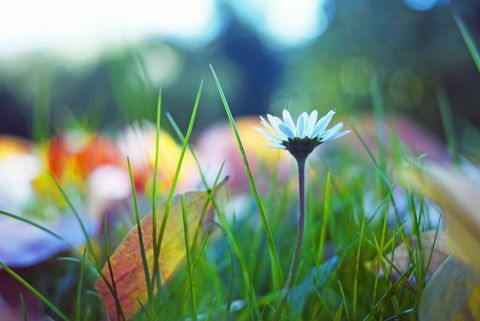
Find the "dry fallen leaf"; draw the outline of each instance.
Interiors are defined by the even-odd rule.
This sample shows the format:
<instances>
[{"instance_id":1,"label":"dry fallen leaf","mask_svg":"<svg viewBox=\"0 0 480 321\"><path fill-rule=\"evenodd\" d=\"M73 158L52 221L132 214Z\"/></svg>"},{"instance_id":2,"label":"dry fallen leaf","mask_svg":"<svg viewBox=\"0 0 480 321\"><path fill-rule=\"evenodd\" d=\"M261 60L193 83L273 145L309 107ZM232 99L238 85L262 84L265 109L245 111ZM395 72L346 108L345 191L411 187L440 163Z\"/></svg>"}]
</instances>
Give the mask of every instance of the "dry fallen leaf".
<instances>
[{"instance_id":1,"label":"dry fallen leaf","mask_svg":"<svg viewBox=\"0 0 480 321\"><path fill-rule=\"evenodd\" d=\"M419 316L421 321L476 321L480 320L480 273L473 270L465 264L450 257L443 263L427 285L422 295L421 302L419 308Z\"/></svg>"},{"instance_id":2,"label":"dry fallen leaf","mask_svg":"<svg viewBox=\"0 0 480 321\"><path fill-rule=\"evenodd\" d=\"M443 263L427 285L422 295L419 310L419 316L421 321L462 321L469 320L476 321L480 320L480 258L478 254L480 247L480 182L471 179L454 169L428 165L423 170L411 168L403 171L402 175L405 182L442 207L445 221L447 248L456 257L450 257Z\"/></svg>"},{"instance_id":3,"label":"dry fallen leaf","mask_svg":"<svg viewBox=\"0 0 480 321\"><path fill-rule=\"evenodd\" d=\"M424 195L436 203L442 208L445 221L446 235L446 242L449 252L467 264L476 269L480 269L480 256L478 255L480 247L480 182L472 180L461 173L451 168L428 165L423 170L416 168L410 168L402 171L401 174L404 182L411 186Z\"/></svg>"},{"instance_id":4,"label":"dry fallen leaf","mask_svg":"<svg viewBox=\"0 0 480 321\"><path fill-rule=\"evenodd\" d=\"M135 226L126 236L110 258L119 301L126 319L130 318L136 314L142 306L138 303L147 304L147 290L139 243L138 230ZM185 247L181 200L180 196L176 196L171 207L160 252L159 266L162 284L170 280L185 258ZM202 217L205 206L211 206L208 192L191 192L185 194L185 202L189 228L190 240L193 240L193 236L199 224L203 224ZM152 274L154 259L152 236L152 215L149 215L141 220L141 225L146 256L150 275ZM102 298L106 310L110 320L114 321L118 320L118 316L115 299L103 279L99 278L95 285ZM158 235L165 207L165 203L156 210L158 216L157 235ZM112 285L112 279L106 264L102 271Z\"/></svg>"},{"instance_id":5,"label":"dry fallen leaf","mask_svg":"<svg viewBox=\"0 0 480 321\"><path fill-rule=\"evenodd\" d=\"M445 241L445 235L443 231L439 231L435 237L436 231L428 231L422 233L420 237L423 253L423 259L425 266L430 262L427 277L431 277L448 256ZM391 269L391 261L393 265L391 278L396 281L403 273L407 271L411 263L407 249L403 242L396 247L392 258L392 252L384 256L389 260L384 260L384 263L387 269ZM375 261L374 270L378 271L382 275L386 274L381 265L379 267L376 259ZM415 244L415 238L411 237L409 240L409 244L412 249Z\"/></svg>"}]
</instances>

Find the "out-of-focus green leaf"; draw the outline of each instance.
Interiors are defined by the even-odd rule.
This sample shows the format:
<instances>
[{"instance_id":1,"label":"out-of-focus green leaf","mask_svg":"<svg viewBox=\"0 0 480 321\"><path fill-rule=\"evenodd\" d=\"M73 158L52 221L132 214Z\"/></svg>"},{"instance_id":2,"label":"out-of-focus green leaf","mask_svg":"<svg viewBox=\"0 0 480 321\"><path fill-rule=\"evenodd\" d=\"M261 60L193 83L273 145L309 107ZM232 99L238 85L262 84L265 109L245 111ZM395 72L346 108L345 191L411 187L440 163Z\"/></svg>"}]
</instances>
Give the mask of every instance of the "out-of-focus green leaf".
<instances>
[{"instance_id":1,"label":"out-of-focus green leaf","mask_svg":"<svg viewBox=\"0 0 480 321\"><path fill-rule=\"evenodd\" d=\"M401 172L401 176L406 184L412 187L442 207L445 220L446 230L446 237L447 247L452 254L475 269L480 269L480 257L479 253L480 245L480 182L472 180L460 172L452 168L442 167L431 165L427 165L423 169L413 168L406 169Z\"/></svg>"},{"instance_id":2,"label":"out-of-focus green leaf","mask_svg":"<svg viewBox=\"0 0 480 321\"><path fill-rule=\"evenodd\" d=\"M480 272L476 272L467 265L450 256L440 267L427 285L422 296L419 308L420 321L475 321L480 320Z\"/></svg>"},{"instance_id":3,"label":"out-of-focus green leaf","mask_svg":"<svg viewBox=\"0 0 480 321\"><path fill-rule=\"evenodd\" d=\"M322 289L337 266L339 262L339 257L335 256L326 261L317 268L313 268L308 275L304 277L299 284L299 285L293 288L292 292L288 299L291 310L293 315L299 315L303 309L309 294L313 292L315 288Z\"/></svg>"}]
</instances>

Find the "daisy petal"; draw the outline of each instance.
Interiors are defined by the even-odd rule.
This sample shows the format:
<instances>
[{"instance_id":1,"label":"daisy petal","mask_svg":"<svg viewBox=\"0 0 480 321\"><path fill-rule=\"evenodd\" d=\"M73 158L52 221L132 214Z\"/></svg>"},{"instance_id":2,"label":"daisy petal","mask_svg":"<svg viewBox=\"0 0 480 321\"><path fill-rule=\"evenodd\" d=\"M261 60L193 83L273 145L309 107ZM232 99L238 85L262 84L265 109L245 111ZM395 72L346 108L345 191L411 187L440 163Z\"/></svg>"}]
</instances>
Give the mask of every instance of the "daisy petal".
<instances>
[{"instance_id":1,"label":"daisy petal","mask_svg":"<svg viewBox=\"0 0 480 321\"><path fill-rule=\"evenodd\" d=\"M276 139L280 139L282 138L281 135L279 135L278 131L274 130L270 124L261 116L260 115L261 122L263 126L267 129L269 134L273 137L278 138Z\"/></svg>"},{"instance_id":2,"label":"daisy petal","mask_svg":"<svg viewBox=\"0 0 480 321\"><path fill-rule=\"evenodd\" d=\"M320 119L315 126L312 132L312 138L322 136L323 133L327 127L335 113L335 111L331 110L327 113L327 114Z\"/></svg>"},{"instance_id":3,"label":"daisy petal","mask_svg":"<svg viewBox=\"0 0 480 321\"><path fill-rule=\"evenodd\" d=\"M329 141L337 139L342 137L351 132L350 130L345 130L347 131L344 131L329 137L325 140L323 141Z\"/></svg>"},{"instance_id":4,"label":"daisy petal","mask_svg":"<svg viewBox=\"0 0 480 321\"><path fill-rule=\"evenodd\" d=\"M305 136L310 137L313 131L315 124L317 120L318 114L317 110L313 110L308 119L308 121L307 128L305 132Z\"/></svg>"},{"instance_id":5,"label":"daisy petal","mask_svg":"<svg viewBox=\"0 0 480 321\"><path fill-rule=\"evenodd\" d=\"M268 147L266 148L274 149L278 149L285 150L286 148L285 146L281 145L270 145L265 147Z\"/></svg>"},{"instance_id":6,"label":"daisy petal","mask_svg":"<svg viewBox=\"0 0 480 321\"><path fill-rule=\"evenodd\" d=\"M323 141L327 140L334 136L335 135L342 129L344 125L342 121L331 128L325 131L321 137Z\"/></svg>"},{"instance_id":7,"label":"daisy petal","mask_svg":"<svg viewBox=\"0 0 480 321\"><path fill-rule=\"evenodd\" d=\"M282 140L272 135L263 129L258 127L254 127L254 129L262 134L263 134L264 138L269 141L275 143L281 143L282 141Z\"/></svg>"},{"instance_id":8,"label":"daisy petal","mask_svg":"<svg viewBox=\"0 0 480 321\"><path fill-rule=\"evenodd\" d=\"M292 132L290 128L286 126L282 123L279 126L279 128L283 134L285 134L289 138L293 139L295 138L295 134Z\"/></svg>"},{"instance_id":9,"label":"daisy petal","mask_svg":"<svg viewBox=\"0 0 480 321\"><path fill-rule=\"evenodd\" d=\"M297 134L297 130L296 129L292 118L289 112L285 109L283 110L283 114L284 124L288 127L289 127L294 134L295 135Z\"/></svg>"},{"instance_id":10,"label":"daisy petal","mask_svg":"<svg viewBox=\"0 0 480 321\"><path fill-rule=\"evenodd\" d=\"M307 115L304 111L299 117L297 120L297 134L299 138L304 138L305 136L305 132L307 120Z\"/></svg>"},{"instance_id":11,"label":"daisy petal","mask_svg":"<svg viewBox=\"0 0 480 321\"><path fill-rule=\"evenodd\" d=\"M267 114L267 117L271 124L274 130L275 131L280 132L279 125L283 123L280 118L276 117L269 114Z\"/></svg>"}]
</instances>

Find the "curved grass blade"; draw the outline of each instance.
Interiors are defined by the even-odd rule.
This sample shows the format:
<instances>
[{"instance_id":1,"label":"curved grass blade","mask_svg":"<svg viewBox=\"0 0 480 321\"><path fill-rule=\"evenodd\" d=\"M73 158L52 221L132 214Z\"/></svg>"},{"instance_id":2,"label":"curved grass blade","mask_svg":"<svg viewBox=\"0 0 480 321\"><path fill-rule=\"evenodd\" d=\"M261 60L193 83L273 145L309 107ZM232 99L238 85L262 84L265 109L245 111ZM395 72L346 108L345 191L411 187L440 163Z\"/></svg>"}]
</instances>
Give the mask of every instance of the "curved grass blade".
<instances>
[{"instance_id":1,"label":"curved grass blade","mask_svg":"<svg viewBox=\"0 0 480 321\"><path fill-rule=\"evenodd\" d=\"M27 306L24 298L22 294L19 295L21 305L23 312L24 321L28 321L29 319L28 311L28 307Z\"/></svg>"},{"instance_id":2,"label":"curved grass blade","mask_svg":"<svg viewBox=\"0 0 480 321\"><path fill-rule=\"evenodd\" d=\"M172 205L176 187L184 158L188 144L194 125L199 104L203 89L203 80L202 80L199 87L189 123L186 136L182 146L174 177L170 191L165 208L161 226L157 242L156 246L158 250L154 258L154 262L157 262L160 255L161 248L167 222L170 213L170 209ZM154 271L154 275L157 275L155 269Z\"/></svg>"},{"instance_id":3,"label":"curved grass blade","mask_svg":"<svg viewBox=\"0 0 480 321\"><path fill-rule=\"evenodd\" d=\"M81 300L82 296L83 284L84 269L85 261L86 249L85 247L82 257L82 259L80 267L80 273L79 280L77 286L76 300L75 311L75 319L76 321L80 321Z\"/></svg>"},{"instance_id":4,"label":"curved grass blade","mask_svg":"<svg viewBox=\"0 0 480 321\"><path fill-rule=\"evenodd\" d=\"M480 53L470 32L464 21L458 13L455 13L453 16L462 36L463 39L470 53L479 72L480 72Z\"/></svg>"},{"instance_id":5,"label":"curved grass blade","mask_svg":"<svg viewBox=\"0 0 480 321\"><path fill-rule=\"evenodd\" d=\"M159 143L161 118L162 104L162 92L160 89L158 96L157 102L156 121L155 146L155 160L153 176L152 199L152 239L155 240L157 239L157 217L156 213L157 201L157 186L158 172L159 150ZM161 285L158 263L159 262L155 261L152 273L152 280L153 286L157 285L157 289L160 289ZM160 250L155 246L153 247L154 255L155 256L159 254L155 254ZM157 281L155 284L155 279Z\"/></svg>"},{"instance_id":6,"label":"curved grass blade","mask_svg":"<svg viewBox=\"0 0 480 321\"><path fill-rule=\"evenodd\" d=\"M85 238L87 247L95 262L95 269L99 272L100 276L106 284L107 287L111 293L115 296L114 290L106 277L102 272L102 271L98 269L99 262L94 250L92 246L90 238L85 226L79 214L73 205L71 201L61 186L55 178L50 172L47 172L57 188L61 193L70 208L73 212L81 228ZM124 320L125 319L121 307L120 308L120 313Z\"/></svg>"},{"instance_id":7,"label":"curved grass blade","mask_svg":"<svg viewBox=\"0 0 480 321\"><path fill-rule=\"evenodd\" d=\"M185 243L186 259L187 263L188 275L190 291L192 304L192 317L193 321L197 321L197 303L193 284L191 255L190 253L188 223L187 215L186 210L186 204L185 195L181 195L181 201L182 213L184 233Z\"/></svg>"},{"instance_id":8,"label":"curved grass blade","mask_svg":"<svg viewBox=\"0 0 480 321\"><path fill-rule=\"evenodd\" d=\"M228 118L235 136L248 178L251 190L258 206L262 222L267 238L268 242L272 273L272 279L275 289L278 289L283 278L278 255L273 237L263 204L260 198L248 161L237 127L225 95L221 86L220 82L212 65L210 65L210 68L221 99Z\"/></svg>"},{"instance_id":9,"label":"curved grass blade","mask_svg":"<svg viewBox=\"0 0 480 321\"><path fill-rule=\"evenodd\" d=\"M8 267L2 262L0 262L0 267L12 277L20 283L28 290L44 303L63 320L65 321L69 321L70 320L64 313L60 311L60 309L43 295L35 289L35 288L19 275L12 270Z\"/></svg>"},{"instance_id":10,"label":"curved grass blade","mask_svg":"<svg viewBox=\"0 0 480 321\"><path fill-rule=\"evenodd\" d=\"M10 217L28 224L33 226L41 230L66 243L69 247L73 248L73 245L72 245L67 241L61 237L61 236L40 224L33 221L24 217L19 216L8 212L2 211L0 209L0 215L2 215Z\"/></svg>"},{"instance_id":11,"label":"curved grass blade","mask_svg":"<svg viewBox=\"0 0 480 321\"><path fill-rule=\"evenodd\" d=\"M148 302L152 304L153 296L152 283L150 278L147 258L146 257L143 235L139 212L137 199L135 185L130 161L127 157L127 161L129 172L131 184L132 194L134 206L135 218L138 234L140 250L142 263L144 271L145 281L146 285Z\"/></svg>"},{"instance_id":12,"label":"curved grass blade","mask_svg":"<svg viewBox=\"0 0 480 321\"><path fill-rule=\"evenodd\" d=\"M257 307L254 303L255 293L251 283L250 275L249 273L242 254L233 234L229 227L226 219L223 213L219 207L215 199L212 194L211 200L215 210L221 221L220 227L223 231L237 258L239 260L240 268L246 293L248 299L251 319L255 319L258 314ZM214 186L211 189L205 178L204 173L193 149L189 146L199 171L203 178L202 180L205 186L208 191L215 189L225 163L223 162L215 180ZM178 127L172 117L168 117L167 113L167 117L175 130L180 139L184 140L183 135Z\"/></svg>"},{"instance_id":13,"label":"curved grass blade","mask_svg":"<svg viewBox=\"0 0 480 321\"><path fill-rule=\"evenodd\" d=\"M55 178L50 172L47 172L51 179L54 183L56 187L60 192L70 208L73 212L81 228L85 238L87 247L94 260L96 265L98 265L98 260L96 256L95 252L92 246L88 231L87 230L79 214L73 205L71 201L59 183Z\"/></svg>"}]
</instances>

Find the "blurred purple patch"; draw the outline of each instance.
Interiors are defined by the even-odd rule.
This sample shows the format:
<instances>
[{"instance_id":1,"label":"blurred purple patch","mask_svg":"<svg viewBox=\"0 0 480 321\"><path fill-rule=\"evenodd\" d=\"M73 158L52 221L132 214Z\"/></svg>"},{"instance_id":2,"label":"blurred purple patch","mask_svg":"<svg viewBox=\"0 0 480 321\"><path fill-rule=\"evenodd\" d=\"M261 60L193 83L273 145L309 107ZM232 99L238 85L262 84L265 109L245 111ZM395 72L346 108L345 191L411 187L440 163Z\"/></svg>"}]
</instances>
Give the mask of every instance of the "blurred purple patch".
<instances>
[{"instance_id":1,"label":"blurred purple patch","mask_svg":"<svg viewBox=\"0 0 480 321\"><path fill-rule=\"evenodd\" d=\"M28 314L28 320L33 321L44 320L42 303L24 287L4 271L0 271L0 321L24 321L24 309L22 306L20 296L22 296L25 303L26 310ZM14 271L23 277L23 271L18 271Z\"/></svg>"},{"instance_id":2,"label":"blurred purple patch","mask_svg":"<svg viewBox=\"0 0 480 321\"><path fill-rule=\"evenodd\" d=\"M227 122L219 122L210 126L202 132L195 147L208 180L212 183L221 165L225 160L225 165L223 171L223 176L229 175L229 180L228 184L232 192L237 193L244 192L249 183L242 157L230 124ZM289 178L288 172L293 162L293 158L285 151L268 148L269 142L258 132L253 128L260 125L260 120L256 117L240 117L235 120L239 132L252 173L257 181L258 187L261 191L267 191L272 175L275 171L278 175L278 180L284 182Z\"/></svg>"},{"instance_id":3,"label":"blurred purple patch","mask_svg":"<svg viewBox=\"0 0 480 321\"><path fill-rule=\"evenodd\" d=\"M47 223L38 223L62 237L66 242L65 242L40 229L29 224L16 219L0 215L0 261L11 267L24 267L33 265L45 260L58 253L67 250L69 247L68 243L74 246L80 245L85 243L85 238L81 228L78 222L73 214L67 214L55 221L51 221ZM96 230L94 221L83 216L82 221L90 234ZM0 287L3 288L3 283Z\"/></svg>"},{"instance_id":4,"label":"blurred purple patch","mask_svg":"<svg viewBox=\"0 0 480 321\"><path fill-rule=\"evenodd\" d=\"M415 157L425 153L425 159L436 163L447 164L452 163L446 147L439 138L430 133L417 124L401 116L392 116L384 120L381 127L382 133L380 133L381 143L385 146L387 151L391 152L390 145L392 141L392 134L396 134L405 147L412 152ZM374 117L370 115L356 117L354 124L362 137L370 149L375 153L378 149L376 138L376 126ZM349 135L345 140L351 143L356 150L363 152L367 156L364 148L356 135Z\"/></svg>"}]
</instances>

